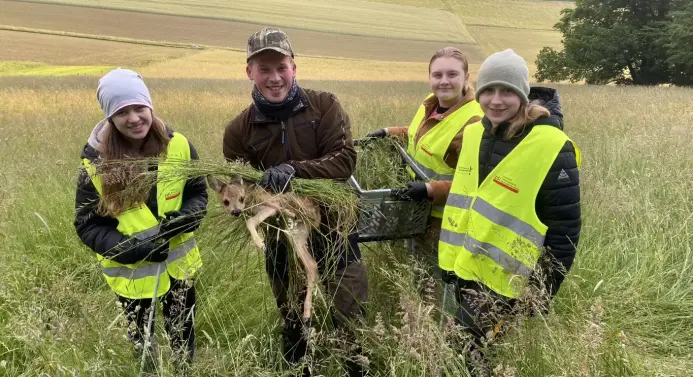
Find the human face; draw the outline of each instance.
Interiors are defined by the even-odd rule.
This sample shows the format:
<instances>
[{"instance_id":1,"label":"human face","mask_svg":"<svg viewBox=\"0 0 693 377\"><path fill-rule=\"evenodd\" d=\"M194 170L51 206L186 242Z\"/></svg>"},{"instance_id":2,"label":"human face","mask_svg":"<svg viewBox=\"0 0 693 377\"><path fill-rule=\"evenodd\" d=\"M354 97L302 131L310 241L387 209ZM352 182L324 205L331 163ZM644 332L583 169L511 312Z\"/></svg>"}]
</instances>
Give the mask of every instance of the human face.
<instances>
[{"instance_id":1,"label":"human face","mask_svg":"<svg viewBox=\"0 0 693 377\"><path fill-rule=\"evenodd\" d=\"M487 88L480 93L479 98L479 103L487 118L496 126L513 118L518 112L522 102L520 97L513 91L502 86L498 85Z\"/></svg>"},{"instance_id":2,"label":"human face","mask_svg":"<svg viewBox=\"0 0 693 377\"><path fill-rule=\"evenodd\" d=\"M147 135L151 127L153 115L151 110L149 107L142 105L130 105L120 109L111 117L111 121L119 132L129 141L133 144L139 144Z\"/></svg>"},{"instance_id":3,"label":"human face","mask_svg":"<svg viewBox=\"0 0 693 377\"><path fill-rule=\"evenodd\" d=\"M296 66L292 58L275 51L269 50L258 55L252 58L246 69L248 77L255 85L266 99L273 103L280 103L286 98L291 88L292 83L296 73Z\"/></svg>"},{"instance_id":4,"label":"human face","mask_svg":"<svg viewBox=\"0 0 693 377\"><path fill-rule=\"evenodd\" d=\"M461 100L463 90L470 75L462 69L462 62L453 57L440 57L433 61L430 67L429 82L431 90L438 99L440 106L448 108L452 107Z\"/></svg>"}]
</instances>

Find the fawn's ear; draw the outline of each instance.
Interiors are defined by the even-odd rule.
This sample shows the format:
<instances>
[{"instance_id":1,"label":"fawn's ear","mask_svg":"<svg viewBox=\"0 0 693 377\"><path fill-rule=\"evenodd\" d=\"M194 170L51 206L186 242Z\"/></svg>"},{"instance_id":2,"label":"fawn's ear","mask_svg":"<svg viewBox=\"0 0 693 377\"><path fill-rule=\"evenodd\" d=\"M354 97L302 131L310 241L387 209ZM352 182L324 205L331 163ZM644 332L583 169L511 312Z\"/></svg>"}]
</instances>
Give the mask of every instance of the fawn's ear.
<instances>
[{"instance_id":1,"label":"fawn's ear","mask_svg":"<svg viewBox=\"0 0 693 377\"><path fill-rule=\"evenodd\" d=\"M233 176L231 180L231 184L238 185L243 185L243 181L242 177L238 176Z\"/></svg>"},{"instance_id":2,"label":"fawn's ear","mask_svg":"<svg viewBox=\"0 0 693 377\"><path fill-rule=\"evenodd\" d=\"M207 183L210 188L217 192L221 192L223 188L226 184L222 182L221 182L212 175L207 175L206 178Z\"/></svg>"}]
</instances>

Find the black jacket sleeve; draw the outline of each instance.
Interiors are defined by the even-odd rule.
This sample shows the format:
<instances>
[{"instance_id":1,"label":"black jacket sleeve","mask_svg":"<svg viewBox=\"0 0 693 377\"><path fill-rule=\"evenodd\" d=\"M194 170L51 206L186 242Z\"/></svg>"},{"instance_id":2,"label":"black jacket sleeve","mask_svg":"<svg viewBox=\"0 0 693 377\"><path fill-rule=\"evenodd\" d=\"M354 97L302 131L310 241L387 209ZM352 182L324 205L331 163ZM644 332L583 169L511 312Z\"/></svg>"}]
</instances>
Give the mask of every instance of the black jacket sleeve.
<instances>
[{"instance_id":1,"label":"black jacket sleeve","mask_svg":"<svg viewBox=\"0 0 693 377\"><path fill-rule=\"evenodd\" d=\"M122 251L132 247L132 241L127 237L117 230L118 220L111 217L100 216L97 211L99 199L98 193L85 169L81 169L78 179L76 194L74 225L78 236L84 244L95 252L107 258L112 259L120 263L133 263L137 261L130 259L132 253L123 253Z\"/></svg>"},{"instance_id":2,"label":"black jacket sleeve","mask_svg":"<svg viewBox=\"0 0 693 377\"><path fill-rule=\"evenodd\" d=\"M187 180L184 187L182 203L180 211L185 214L194 216L195 220L195 225L188 231L193 231L198 228L201 221L205 217L208 199L206 182L204 177L198 177ZM189 143L190 149L191 160L198 160L199 158L198 153L191 143Z\"/></svg>"},{"instance_id":3,"label":"black jacket sleeve","mask_svg":"<svg viewBox=\"0 0 693 377\"><path fill-rule=\"evenodd\" d=\"M539 262L545 286L551 297L555 295L563 281L565 276L572 266L575 256L581 228L580 183L575 151L573 144L568 140L560 152L549 171L538 194L536 202L536 212L539 218L548 227L544 245L546 250Z\"/></svg>"}]
</instances>

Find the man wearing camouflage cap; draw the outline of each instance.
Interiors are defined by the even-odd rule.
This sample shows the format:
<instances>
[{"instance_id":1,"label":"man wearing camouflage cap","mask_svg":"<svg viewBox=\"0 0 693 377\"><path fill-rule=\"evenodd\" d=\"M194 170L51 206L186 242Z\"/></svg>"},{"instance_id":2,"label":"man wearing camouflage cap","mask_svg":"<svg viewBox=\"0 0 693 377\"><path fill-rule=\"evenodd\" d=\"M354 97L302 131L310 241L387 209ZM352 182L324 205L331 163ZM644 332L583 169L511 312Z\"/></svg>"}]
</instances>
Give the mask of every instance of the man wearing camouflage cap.
<instances>
[{"instance_id":1,"label":"man wearing camouflage cap","mask_svg":"<svg viewBox=\"0 0 693 377\"><path fill-rule=\"evenodd\" d=\"M277 28L264 28L250 37L248 42L246 74L254 84L252 92L252 104L226 126L223 142L223 152L226 159L232 161L241 160L264 172L260 185L268 190L279 193L289 189L293 177L305 178L348 179L354 171L356 160L348 116L333 93L301 88L296 81L296 68L292 46L286 34ZM322 223L320 231L311 235L310 243L311 251L319 265L322 281L326 282L326 297L332 298L334 325L354 337L349 330L352 320L363 320L368 286L365 267L361 261L361 254L354 235L345 240L327 225ZM306 352L307 345L302 330L304 326L300 319L301 308L289 306L289 259L286 241L282 236L267 234L265 251L266 268L277 304L284 319L283 340L285 358L291 362L298 362ZM358 364L347 360L346 365L350 376L362 376L364 372ZM304 377L311 374L307 366L303 371Z\"/></svg>"}]
</instances>

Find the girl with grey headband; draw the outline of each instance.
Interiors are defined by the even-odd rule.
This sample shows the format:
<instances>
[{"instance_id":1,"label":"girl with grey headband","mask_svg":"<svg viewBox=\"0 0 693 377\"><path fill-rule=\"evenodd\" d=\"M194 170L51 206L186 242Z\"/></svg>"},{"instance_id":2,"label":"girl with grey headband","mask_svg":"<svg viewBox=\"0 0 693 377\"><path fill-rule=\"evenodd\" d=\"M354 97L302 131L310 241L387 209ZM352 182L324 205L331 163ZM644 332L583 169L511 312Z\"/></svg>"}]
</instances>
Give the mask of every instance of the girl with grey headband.
<instances>
[{"instance_id":1,"label":"girl with grey headband","mask_svg":"<svg viewBox=\"0 0 693 377\"><path fill-rule=\"evenodd\" d=\"M142 166L128 161L143 158L160 158L162 162L150 168L161 172L167 168L165 161L184 161L198 158L197 152L184 135L174 131L155 115L150 93L141 76L131 70L115 69L98 80L97 97L105 117L94 128L82 152L82 164L76 196L76 214L74 224L80 240L94 252L106 283L115 294L129 324L128 337L133 343L136 357L142 357L145 368L151 371L156 370L156 343L149 336L154 330L152 323L156 300L161 299L166 329L170 337L176 366L184 369L192 359L195 350L194 313L196 298L194 281L202 264L193 232L205 215L207 202L206 184L203 179L192 179L145 185L137 185L144 172Z\"/></svg>"}]
</instances>

